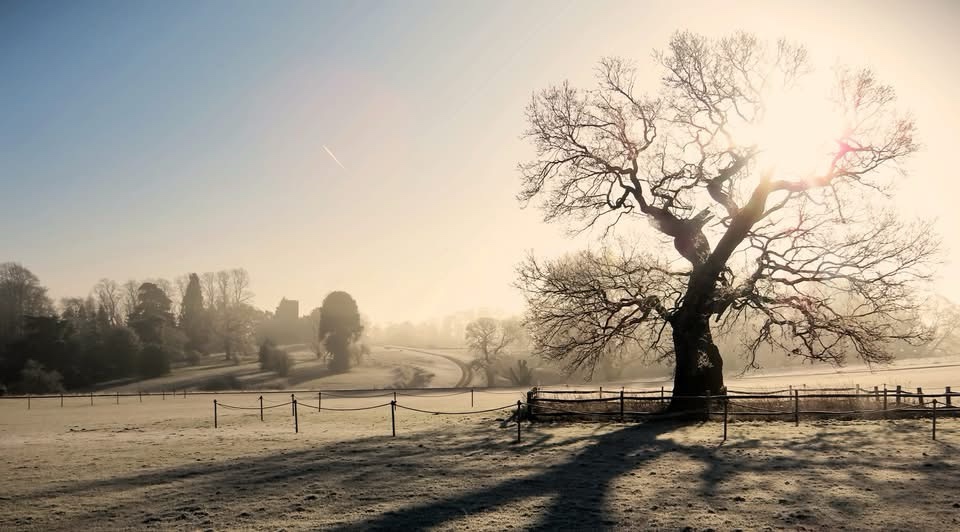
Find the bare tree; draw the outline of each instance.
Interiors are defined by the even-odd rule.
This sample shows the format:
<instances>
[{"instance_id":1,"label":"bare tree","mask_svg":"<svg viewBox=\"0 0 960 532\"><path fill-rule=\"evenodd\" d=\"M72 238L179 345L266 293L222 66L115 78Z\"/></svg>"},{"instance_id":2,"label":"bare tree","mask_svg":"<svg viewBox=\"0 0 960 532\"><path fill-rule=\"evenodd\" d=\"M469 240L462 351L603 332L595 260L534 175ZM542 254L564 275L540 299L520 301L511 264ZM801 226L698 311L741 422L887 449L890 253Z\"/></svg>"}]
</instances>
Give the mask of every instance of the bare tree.
<instances>
[{"instance_id":1,"label":"bare tree","mask_svg":"<svg viewBox=\"0 0 960 532\"><path fill-rule=\"evenodd\" d=\"M212 315L214 328L222 343L227 360L237 360L238 354L245 351L252 343L253 323L257 313L250 305L253 295L250 289L250 276L244 268L204 273L200 278L203 291L208 297L209 309Z\"/></svg>"},{"instance_id":2,"label":"bare tree","mask_svg":"<svg viewBox=\"0 0 960 532\"><path fill-rule=\"evenodd\" d=\"M487 317L481 317L467 325L465 331L465 338L469 349L474 352L476 358L473 363L474 367L481 369L485 372L487 386L493 386L495 382L495 366L501 356L505 354L510 345L519 338L519 325L513 322L501 321Z\"/></svg>"},{"instance_id":3,"label":"bare tree","mask_svg":"<svg viewBox=\"0 0 960 532\"><path fill-rule=\"evenodd\" d=\"M122 285L122 311L123 319L127 321L136 308L138 300L139 288L141 283L131 278Z\"/></svg>"},{"instance_id":4,"label":"bare tree","mask_svg":"<svg viewBox=\"0 0 960 532\"><path fill-rule=\"evenodd\" d=\"M124 321L123 308L124 295L119 284L114 280L103 278L93 287L93 293L98 305L104 312L111 326L115 327L122 325Z\"/></svg>"},{"instance_id":5,"label":"bare tree","mask_svg":"<svg viewBox=\"0 0 960 532\"><path fill-rule=\"evenodd\" d=\"M675 357L674 410L700 406L690 397L723 390L723 359L712 337L711 318L722 325L736 322L754 325L756 334L745 342L748 353L767 343L792 355L841 363L850 352L869 362L887 361L886 341L921 339L923 330L887 327L916 311L910 284L926 279L939 243L928 225L903 223L879 206L891 203L890 188L901 174L898 163L917 149L912 118L896 112L894 91L867 70L836 70L836 87L828 97L842 126L806 171L789 171L769 162L771 138L740 133L764 130L771 91L797 86L811 71L804 48L783 41L770 45L743 33L719 40L678 32L656 57L664 71L658 98L648 97L635 90L635 68L621 59L603 59L597 71L598 87L581 91L564 84L537 93L528 108L526 136L537 148L537 158L522 165L521 201L541 200L546 219L575 218L583 229L606 224L604 235L625 219L646 219L659 239L670 243L680 259L668 260L663 246L644 254L607 249L542 264L531 258L519 271L532 310L529 321L539 353L577 365L591 364L628 341L644 341L653 352Z\"/></svg>"},{"instance_id":6,"label":"bare tree","mask_svg":"<svg viewBox=\"0 0 960 532\"><path fill-rule=\"evenodd\" d=\"M23 333L24 317L29 316L49 316L55 313L52 302L47 295L47 289L40 284L38 278L29 270L17 262L0 263L0 341L7 341L18 336Z\"/></svg>"}]
</instances>

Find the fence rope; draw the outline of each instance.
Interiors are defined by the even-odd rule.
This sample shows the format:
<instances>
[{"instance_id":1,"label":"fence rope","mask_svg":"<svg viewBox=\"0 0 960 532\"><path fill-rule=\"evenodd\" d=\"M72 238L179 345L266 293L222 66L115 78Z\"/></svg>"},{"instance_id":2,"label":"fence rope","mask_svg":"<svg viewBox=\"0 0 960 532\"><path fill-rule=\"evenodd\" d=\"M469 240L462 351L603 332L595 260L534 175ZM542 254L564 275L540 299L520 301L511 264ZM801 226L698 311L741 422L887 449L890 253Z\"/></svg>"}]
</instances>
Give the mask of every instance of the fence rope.
<instances>
[{"instance_id":1,"label":"fence rope","mask_svg":"<svg viewBox=\"0 0 960 532\"><path fill-rule=\"evenodd\" d=\"M304 407L309 408L320 411L358 411L369 410L390 406L391 403L386 403L373 406L353 408L334 408L314 406L304 402L298 402L298 407Z\"/></svg>"},{"instance_id":2,"label":"fence rope","mask_svg":"<svg viewBox=\"0 0 960 532\"><path fill-rule=\"evenodd\" d=\"M350 394L340 394L333 392L327 392L322 390L318 390L311 393L321 393L325 396L336 398L354 398L358 399L369 398L373 398L391 396L395 393L394 392L390 392L379 394L358 395Z\"/></svg>"},{"instance_id":3,"label":"fence rope","mask_svg":"<svg viewBox=\"0 0 960 532\"><path fill-rule=\"evenodd\" d=\"M446 412L422 410L397 404L396 407L399 408L412 411L429 414L454 415L463 415L487 413L497 411L508 409L516 409L516 404L506 406L502 407L483 410L478 410L462 412Z\"/></svg>"},{"instance_id":4,"label":"fence rope","mask_svg":"<svg viewBox=\"0 0 960 532\"><path fill-rule=\"evenodd\" d=\"M433 394L429 393L423 394L413 394L401 392L397 392L397 396L416 397L448 397L462 395L471 393L470 389L463 391L445 394Z\"/></svg>"},{"instance_id":5,"label":"fence rope","mask_svg":"<svg viewBox=\"0 0 960 532\"><path fill-rule=\"evenodd\" d=\"M222 403L218 402L217 405L219 407L238 410L261 410L261 407L257 406L251 407L245 407L229 405ZM285 403L267 406L262 407L263 411L264 410L281 407L291 405L293 401L289 401Z\"/></svg>"}]
</instances>

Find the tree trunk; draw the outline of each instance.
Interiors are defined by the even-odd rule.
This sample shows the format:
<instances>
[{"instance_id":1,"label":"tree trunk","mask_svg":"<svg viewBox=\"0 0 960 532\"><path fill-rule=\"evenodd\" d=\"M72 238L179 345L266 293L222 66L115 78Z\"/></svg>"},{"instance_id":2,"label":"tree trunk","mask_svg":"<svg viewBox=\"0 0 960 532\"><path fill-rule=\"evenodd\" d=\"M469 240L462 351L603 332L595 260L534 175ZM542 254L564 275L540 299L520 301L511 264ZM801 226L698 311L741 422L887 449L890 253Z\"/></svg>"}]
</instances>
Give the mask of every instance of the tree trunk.
<instances>
[{"instance_id":1,"label":"tree trunk","mask_svg":"<svg viewBox=\"0 0 960 532\"><path fill-rule=\"evenodd\" d=\"M724 387L722 368L723 362L719 350L713 341L709 321L710 315L706 313L682 310L672 323L675 354L675 371L673 395L668 411L672 413L686 413L695 418L704 418L707 412L706 395L717 395L723 393Z\"/></svg>"}]
</instances>

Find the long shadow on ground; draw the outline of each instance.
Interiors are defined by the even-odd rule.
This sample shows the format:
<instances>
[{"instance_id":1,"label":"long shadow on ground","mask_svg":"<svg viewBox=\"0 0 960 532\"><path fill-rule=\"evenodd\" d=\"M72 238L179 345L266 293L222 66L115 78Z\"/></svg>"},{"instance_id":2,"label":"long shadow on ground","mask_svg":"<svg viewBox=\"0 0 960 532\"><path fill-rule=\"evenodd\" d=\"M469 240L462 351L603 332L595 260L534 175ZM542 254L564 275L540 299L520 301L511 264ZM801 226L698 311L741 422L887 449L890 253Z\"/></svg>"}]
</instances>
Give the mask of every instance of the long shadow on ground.
<instances>
[{"instance_id":1,"label":"long shadow on ground","mask_svg":"<svg viewBox=\"0 0 960 532\"><path fill-rule=\"evenodd\" d=\"M511 430L480 424L425 436L377 437L324 444L313 449L279 452L152 471L103 480L67 483L34 491L16 499L23 505L60 497L94 497L99 503L98 513L77 513L44 528L79 529L112 515L120 528L154 524L165 527L255 527L282 522L289 526L341 530L397 529L408 530L454 525L464 517L489 513L532 500L531 519L520 527L545 530L621 528L624 524L611 517L609 506L616 494L615 482L674 452L698 467L672 473L686 484L679 492L693 501L721 497L725 503L744 499L724 486L739 475L758 473L756 489L773 491L781 481L777 471L829 467L833 459L847 471L843 481L874 491L884 500L906 495L900 488L870 474L878 458L856 450L873 442L855 427L799 437L776 459L755 460L755 453L766 444L758 439L741 439L720 447L717 443L682 443L672 435L680 426L662 423L648 423L621 427L581 425L575 436L561 437L549 427L532 429L521 444L510 443ZM942 484L944 477L929 474L949 467L938 457L929 457L927 467L884 466L912 478L911 490L956 489ZM862 500L837 498L834 509L856 520L870 509ZM655 512L644 512L628 524L634 526L655 526ZM816 516L798 514L785 517L786 523L815 521ZM797 486L796 499L804 500L804 491L821 487ZM951 446L943 449L945 455L955 453ZM646 501L658 493L645 493Z\"/></svg>"}]
</instances>

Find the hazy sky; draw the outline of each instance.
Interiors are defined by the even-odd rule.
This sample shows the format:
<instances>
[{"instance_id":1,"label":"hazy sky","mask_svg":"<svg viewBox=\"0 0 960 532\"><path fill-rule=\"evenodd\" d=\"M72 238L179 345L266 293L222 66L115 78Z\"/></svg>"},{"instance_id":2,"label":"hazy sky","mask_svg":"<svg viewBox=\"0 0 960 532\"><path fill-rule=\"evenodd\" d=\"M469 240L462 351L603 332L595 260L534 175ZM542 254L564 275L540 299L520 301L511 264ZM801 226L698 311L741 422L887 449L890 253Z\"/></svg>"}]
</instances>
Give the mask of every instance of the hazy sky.
<instances>
[{"instance_id":1,"label":"hazy sky","mask_svg":"<svg viewBox=\"0 0 960 532\"><path fill-rule=\"evenodd\" d=\"M303 311L318 305L329 290L344 289L355 295L362 311L375 321L419 320L474 306L519 311L522 300L512 285L515 265L528 249L547 256L585 245L565 237L562 226L543 224L536 209L521 210L514 197L519 185L515 164L532 153L520 139L524 107L533 91L566 79L584 86L602 55L621 55L648 67L649 90L657 90L650 53L679 28L717 35L740 29L796 39L808 45L820 67L838 62L871 66L898 89L903 104L917 116L924 151L911 161L910 184L902 193L909 212L937 217L950 252L939 286L956 301L960 295L960 195L955 159L960 141L960 31L960 2L747 2L736 4L661 2L483 2L38 1L0 3L0 261L15 260L34 270L55 297L85 295L96 280L162 277L241 266L250 270L257 305L271 310L282 296L299 299Z\"/></svg>"}]
</instances>

